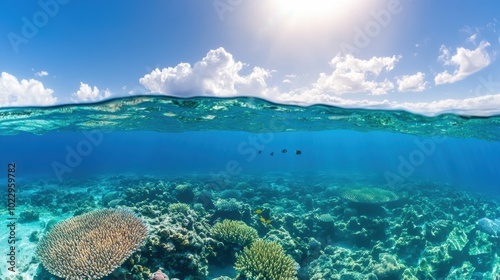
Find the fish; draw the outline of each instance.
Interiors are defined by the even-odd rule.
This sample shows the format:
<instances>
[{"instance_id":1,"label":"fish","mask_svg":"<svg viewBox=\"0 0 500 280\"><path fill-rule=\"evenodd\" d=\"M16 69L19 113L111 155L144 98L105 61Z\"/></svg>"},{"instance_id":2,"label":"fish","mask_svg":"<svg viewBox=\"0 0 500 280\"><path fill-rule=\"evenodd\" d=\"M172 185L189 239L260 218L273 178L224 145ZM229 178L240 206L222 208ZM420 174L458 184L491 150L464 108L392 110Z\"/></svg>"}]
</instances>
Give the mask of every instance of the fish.
<instances>
[{"instance_id":1,"label":"fish","mask_svg":"<svg viewBox=\"0 0 500 280\"><path fill-rule=\"evenodd\" d=\"M282 152L283 153L287 153L287 149L283 149Z\"/></svg>"},{"instance_id":2,"label":"fish","mask_svg":"<svg viewBox=\"0 0 500 280\"><path fill-rule=\"evenodd\" d=\"M262 217L260 217L259 220L264 223L266 222L266 219Z\"/></svg>"},{"instance_id":3,"label":"fish","mask_svg":"<svg viewBox=\"0 0 500 280\"><path fill-rule=\"evenodd\" d=\"M256 212L254 213L258 214L262 214L263 211L260 209L258 209L254 211Z\"/></svg>"},{"instance_id":4,"label":"fish","mask_svg":"<svg viewBox=\"0 0 500 280\"><path fill-rule=\"evenodd\" d=\"M274 154L274 152L272 152L271 151L270 156L273 156Z\"/></svg>"},{"instance_id":5,"label":"fish","mask_svg":"<svg viewBox=\"0 0 500 280\"><path fill-rule=\"evenodd\" d=\"M265 220L266 225L267 224L270 224L272 222L270 221L272 220L269 219Z\"/></svg>"},{"instance_id":6,"label":"fish","mask_svg":"<svg viewBox=\"0 0 500 280\"><path fill-rule=\"evenodd\" d=\"M301 155L302 152L300 150L296 150L296 155Z\"/></svg>"},{"instance_id":7,"label":"fish","mask_svg":"<svg viewBox=\"0 0 500 280\"><path fill-rule=\"evenodd\" d=\"M261 154L262 151L260 150L259 149L258 154Z\"/></svg>"},{"instance_id":8,"label":"fish","mask_svg":"<svg viewBox=\"0 0 500 280\"><path fill-rule=\"evenodd\" d=\"M492 220L485 217L477 221L477 226L479 230L490 235L495 237L499 237L500 235L500 218L498 219Z\"/></svg>"}]
</instances>

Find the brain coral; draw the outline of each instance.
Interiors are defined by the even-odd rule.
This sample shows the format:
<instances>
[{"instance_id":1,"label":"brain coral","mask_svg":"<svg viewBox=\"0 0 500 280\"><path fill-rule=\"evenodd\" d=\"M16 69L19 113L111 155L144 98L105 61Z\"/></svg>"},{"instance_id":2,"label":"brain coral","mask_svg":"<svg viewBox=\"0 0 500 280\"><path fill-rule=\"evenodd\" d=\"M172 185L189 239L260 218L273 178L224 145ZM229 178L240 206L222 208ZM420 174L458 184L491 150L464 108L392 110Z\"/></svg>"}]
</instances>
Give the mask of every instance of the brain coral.
<instances>
[{"instance_id":1,"label":"brain coral","mask_svg":"<svg viewBox=\"0 0 500 280\"><path fill-rule=\"evenodd\" d=\"M244 279L275 280L287 280L298 279L296 275L296 266L292 256L286 255L282 247L277 242L258 239L252 243L249 247L245 247L242 253L238 254L234 268L240 272L239 277Z\"/></svg>"},{"instance_id":2,"label":"brain coral","mask_svg":"<svg viewBox=\"0 0 500 280\"><path fill-rule=\"evenodd\" d=\"M216 239L223 242L228 243L236 244L241 246L245 246L249 244L258 238L258 232L253 228L247 225L241 221L225 220L222 222L216 223L211 230L211 235Z\"/></svg>"},{"instance_id":3,"label":"brain coral","mask_svg":"<svg viewBox=\"0 0 500 280\"><path fill-rule=\"evenodd\" d=\"M140 218L130 211L121 209L102 209L71 218L56 225L39 241L36 252L45 268L51 273L62 278L78 280L82 279L99 279L109 274L126 260L133 252L137 250L148 233L146 225Z\"/></svg>"},{"instance_id":4,"label":"brain coral","mask_svg":"<svg viewBox=\"0 0 500 280\"><path fill-rule=\"evenodd\" d=\"M370 204L385 203L395 201L399 199L398 195L391 191L385 189L373 187L357 187L355 188L340 188L337 192L340 196L350 201L358 203L366 203Z\"/></svg>"}]
</instances>

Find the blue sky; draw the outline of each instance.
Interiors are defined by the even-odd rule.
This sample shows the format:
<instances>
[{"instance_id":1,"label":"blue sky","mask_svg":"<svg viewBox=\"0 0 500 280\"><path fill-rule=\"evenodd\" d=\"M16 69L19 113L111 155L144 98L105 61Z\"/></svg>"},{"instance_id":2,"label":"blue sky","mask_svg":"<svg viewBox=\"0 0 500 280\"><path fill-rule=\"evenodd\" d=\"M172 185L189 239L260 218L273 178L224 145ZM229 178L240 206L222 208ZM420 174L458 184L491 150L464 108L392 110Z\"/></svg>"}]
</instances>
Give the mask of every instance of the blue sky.
<instances>
[{"instance_id":1,"label":"blue sky","mask_svg":"<svg viewBox=\"0 0 500 280\"><path fill-rule=\"evenodd\" d=\"M319 103L350 107L404 109L426 114L452 111L467 114L489 115L500 113L500 68L497 59L500 42L500 15L495 1L468 2L436 1L286 0L134 1L86 1L62 0L17 1L0 1L0 73L0 106L49 105L67 103L93 102L108 98L141 94L161 94L185 97L198 95L226 97L239 96L255 96L278 102L305 105Z\"/></svg>"}]
</instances>

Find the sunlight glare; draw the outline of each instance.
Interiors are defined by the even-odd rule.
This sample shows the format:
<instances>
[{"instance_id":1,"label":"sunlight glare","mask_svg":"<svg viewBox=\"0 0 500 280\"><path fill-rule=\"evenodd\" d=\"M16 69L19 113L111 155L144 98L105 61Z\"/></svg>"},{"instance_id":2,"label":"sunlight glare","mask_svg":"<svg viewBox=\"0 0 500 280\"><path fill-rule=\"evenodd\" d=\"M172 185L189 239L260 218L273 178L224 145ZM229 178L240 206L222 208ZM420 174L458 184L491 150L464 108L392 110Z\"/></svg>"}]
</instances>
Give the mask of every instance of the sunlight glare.
<instances>
[{"instance_id":1,"label":"sunlight glare","mask_svg":"<svg viewBox=\"0 0 500 280\"><path fill-rule=\"evenodd\" d=\"M275 7L282 16L297 20L311 20L322 19L316 17L323 17L327 16L329 17L341 15L349 10L355 5L359 4L359 1L353 0L275 0Z\"/></svg>"}]
</instances>

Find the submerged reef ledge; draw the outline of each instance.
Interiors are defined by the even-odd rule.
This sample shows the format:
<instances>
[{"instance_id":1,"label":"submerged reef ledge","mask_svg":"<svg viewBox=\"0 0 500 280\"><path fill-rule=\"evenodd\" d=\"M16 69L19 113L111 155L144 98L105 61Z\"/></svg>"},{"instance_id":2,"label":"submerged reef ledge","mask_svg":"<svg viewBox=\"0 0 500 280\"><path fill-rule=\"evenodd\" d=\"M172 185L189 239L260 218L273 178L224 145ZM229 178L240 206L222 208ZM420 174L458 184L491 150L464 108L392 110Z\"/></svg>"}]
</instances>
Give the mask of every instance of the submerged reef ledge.
<instances>
[{"instance_id":1,"label":"submerged reef ledge","mask_svg":"<svg viewBox=\"0 0 500 280\"><path fill-rule=\"evenodd\" d=\"M262 99L245 97L235 98L196 97L183 99L157 95L155 96L139 96L118 98L96 103L64 105L48 107L28 107L0 108L0 135L13 135L24 132L38 135L58 131L66 132L99 130L108 131L142 131L146 130L164 132L205 131L211 130L244 131L257 133L303 131L340 130L397 132L425 137L432 136L443 136L480 139L497 142L500 138L500 116L480 117L446 114L430 117L397 110L361 109L350 109L324 105L301 106L277 104Z\"/></svg>"}]
</instances>

